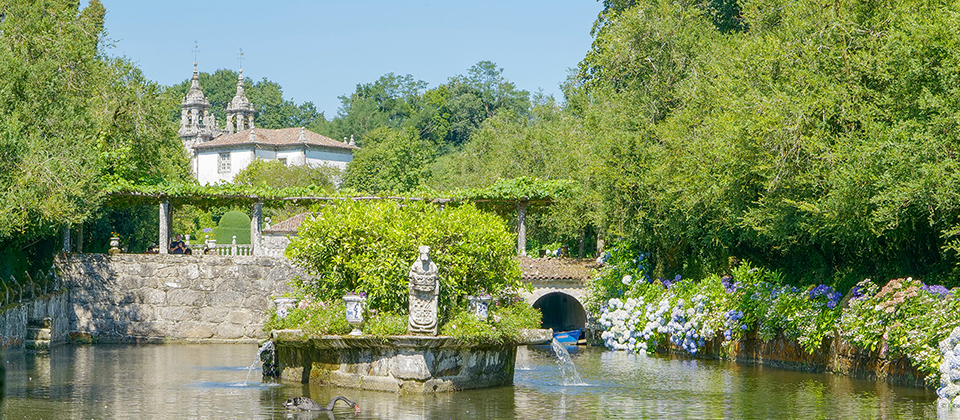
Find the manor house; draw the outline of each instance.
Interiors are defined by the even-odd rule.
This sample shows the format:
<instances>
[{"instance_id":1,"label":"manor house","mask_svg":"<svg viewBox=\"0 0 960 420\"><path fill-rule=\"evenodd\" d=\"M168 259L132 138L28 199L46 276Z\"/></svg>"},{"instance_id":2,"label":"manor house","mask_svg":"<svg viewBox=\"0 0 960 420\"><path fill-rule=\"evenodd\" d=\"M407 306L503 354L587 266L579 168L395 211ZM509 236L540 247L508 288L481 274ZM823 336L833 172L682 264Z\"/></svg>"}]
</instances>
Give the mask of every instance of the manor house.
<instances>
[{"instance_id":1,"label":"manor house","mask_svg":"<svg viewBox=\"0 0 960 420\"><path fill-rule=\"evenodd\" d=\"M324 165L344 169L358 147L352 142L341 142L302 128L260 129L254 127L254 106L245 95L242 68L239 73L235 95L226 108L226 125L222 130L210 110L210 104L200 88L196 61L194 67L190 87L182 103L181 122L179 134L188 153L191 157L192 169L200 184L213 184L232 181L236 174L248 166L254 159L277 160L287 165Z\"/></svg>"}]
</instances>

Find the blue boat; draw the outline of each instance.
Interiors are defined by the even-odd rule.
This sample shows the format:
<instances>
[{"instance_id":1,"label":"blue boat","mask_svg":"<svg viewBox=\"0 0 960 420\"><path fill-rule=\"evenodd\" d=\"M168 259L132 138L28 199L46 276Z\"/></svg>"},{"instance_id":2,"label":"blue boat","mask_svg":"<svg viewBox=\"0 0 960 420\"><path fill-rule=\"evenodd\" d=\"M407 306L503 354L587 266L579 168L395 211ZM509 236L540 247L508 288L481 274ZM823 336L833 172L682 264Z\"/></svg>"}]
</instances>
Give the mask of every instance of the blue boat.
<instances>
[{"instance_id":1,"label":"blue boat","mask_svg":"<svg viewBox=\"0 0 960 420\"><path fill-rule=\"evenodd\" d=\"M576 330L557 332L553 334L555 340L564 345L576 345L580 337L581 333L581 329L576 329Z\"/></svg>"}]
</instances>

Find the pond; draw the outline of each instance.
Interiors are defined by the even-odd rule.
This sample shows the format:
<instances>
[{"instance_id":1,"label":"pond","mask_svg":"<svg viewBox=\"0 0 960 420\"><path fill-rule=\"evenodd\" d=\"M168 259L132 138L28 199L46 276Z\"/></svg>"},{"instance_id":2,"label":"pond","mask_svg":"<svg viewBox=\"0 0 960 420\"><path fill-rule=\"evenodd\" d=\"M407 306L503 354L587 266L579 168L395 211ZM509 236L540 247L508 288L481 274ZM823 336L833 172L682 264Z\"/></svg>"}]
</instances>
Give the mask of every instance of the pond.
<instances>
[{"instance_id":1,"label":"pond","mask_svg":"<svg viewBox=\"0 0 960 420\"><path fill-rule=\"evenodd\" d=\"M258 351L255 345L171 345L126 345L60 346L44 356L21 352L6 354L6 392L2 404L2 419L165 418L177 419L222 418L477 419L731 418L746 419L793 418L937 418L936 395L932 390L901 387L826 374L803 373L714 361L633 355L596 348L573 348L571 358L584 384L566 386L549 345L519 349L515 386L441 394L405 395L323 387L293 383L261 384L259 367L249 371ZM281 406L288 397L307 395L324 404L338 394L356 401L362 409L357 416L347 405L339 405L331 415L324 413L294 414Z\"/></svg>"}]
</instances>

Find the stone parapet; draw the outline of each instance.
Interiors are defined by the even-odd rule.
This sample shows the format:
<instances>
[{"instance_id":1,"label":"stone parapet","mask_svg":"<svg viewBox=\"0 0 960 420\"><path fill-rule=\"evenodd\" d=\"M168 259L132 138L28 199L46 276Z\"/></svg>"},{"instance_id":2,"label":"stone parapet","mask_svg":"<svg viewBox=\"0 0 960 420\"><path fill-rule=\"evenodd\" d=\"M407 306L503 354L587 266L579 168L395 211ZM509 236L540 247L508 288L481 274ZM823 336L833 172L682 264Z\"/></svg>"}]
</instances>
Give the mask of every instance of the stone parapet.
<instances>
[{"instance_id":1,"label":"stone parapet","mask_svg":"<svg viewBox=\"0 0 960 420\"><path fill-rule=\"evenodd\" d=\"M265 338L262 327L267 311L273 304L271 298L292 291L287 281L304 273L284 258L243 256L133 254L68 254L59 256L55 262L65 285L70 291L69 307L71 336L83 341L110 342L253 342Z\"/></svg>"}]
</instances>

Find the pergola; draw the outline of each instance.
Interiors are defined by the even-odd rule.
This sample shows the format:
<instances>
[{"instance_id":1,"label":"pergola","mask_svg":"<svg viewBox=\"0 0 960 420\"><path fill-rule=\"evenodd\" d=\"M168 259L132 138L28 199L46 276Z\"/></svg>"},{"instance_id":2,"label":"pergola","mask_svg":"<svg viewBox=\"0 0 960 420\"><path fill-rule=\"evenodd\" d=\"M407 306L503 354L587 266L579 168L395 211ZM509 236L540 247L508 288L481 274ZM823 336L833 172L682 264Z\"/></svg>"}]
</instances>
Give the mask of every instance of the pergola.
<instances>
[{"instance_id":1,"label":"pergola","mask_svg":"<svg viewBox=\"0 0 960 420\"><path fill-rule=\"evenodd\" d=\"M517 209L517 251L519 255L526 255L526 215L531 206L545 206L550 204L550 199L532 199L525 197L510 199L470 198L428 198L389 196L312 196L266 197L255 195L223 193L186 194L178 193L148 193L133 191L108 192L109 201L122 200L129 204L157 205L159 210L158 242L160 254L167 254L170 249L165 244L169 244L171 239L172 208L179 205L193 205L206 206L220 204L246 204L250 206L250 224L252 255L264 255L261 241L263 229L263 208L265 204L279 206L291 203L300 204L349 200L391 200L400 202L407 201L424 201L434 203L442 207L448 203L459 202L472 202L491 205L499 211ZM70 229L64 229L64 251L69 253L70 241Z\"/></svg>"}]
</instances>

